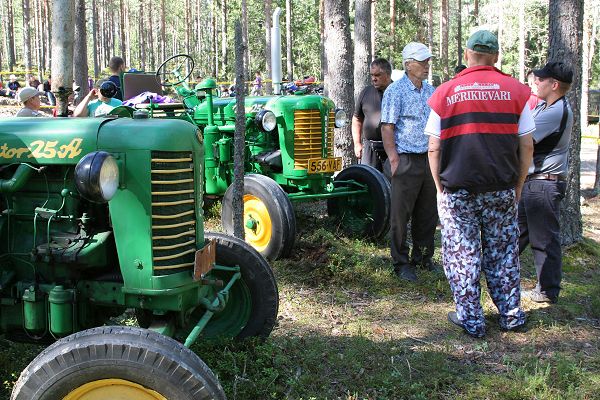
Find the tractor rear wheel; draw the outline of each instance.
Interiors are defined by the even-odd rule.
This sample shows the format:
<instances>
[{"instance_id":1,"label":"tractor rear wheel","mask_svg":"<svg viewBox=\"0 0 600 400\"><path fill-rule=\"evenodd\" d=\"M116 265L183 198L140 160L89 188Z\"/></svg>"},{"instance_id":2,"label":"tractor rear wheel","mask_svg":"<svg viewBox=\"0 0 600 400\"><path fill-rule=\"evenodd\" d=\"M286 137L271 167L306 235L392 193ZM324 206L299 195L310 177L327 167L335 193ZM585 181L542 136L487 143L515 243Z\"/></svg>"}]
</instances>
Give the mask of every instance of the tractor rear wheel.
<instances>
[{"instance_id":1,"label":"tractor rear wheel","mask_svg":"<svg viewBox=\"0 0 600 400\"><path fill-rule=\"evenodd\" d=\"M87 400L123 398L143 400L187 399L192 400L225 399L225 395L216 377L198 356L190 350L174 340L156 332L140 328L119 326L107 326L90 329L71 335L56 342L37 356L22 373L13 390L10 400Z\"/></svg>"},{"instance_id":2,"label":"tractor rear wheel","mask_svg":"<svg viewBox=\"0 0 600 400\"><path fill-rule=\"evenodd\" d=\"M289 256L295 241L296 231L296 224L294 211L291 203L287 195L279 185L272 179L263 175L249 174L244 177L244 195L243 199L244 205L243 220L245 232L245 240L263 256L269 260L274 260ZM233 185L230 185L223 198L221 220L225 232L232 235L234 231L233 224Z\"/></svg>"},{"instance_id":3,"label":"tractor rear wheel","mask_svg":"<svg viewBox=\"0 0 600 400\"><path fill-rule=\"evenodd\" d=\"M391 190L390 185L385 176L371 166L359 164L344 169L334 179L335 188L345 187L349 190L355 190L359 188L356 183L366 186L367 193L350 195L343 197L336 197L328 199L327 204L328 214L333 217L338 218L342 229L347 232L354 235L360 235L370 238L377 239L383 237L388 232L390 224Z\"/></svg>"},{"instance_id":4,"label":"tractor rear wheel","mask_svg":"<svg viewBox=\"0 0 600 400\"><path fill-rule=\"evenodd\" d=\"M213 316L203 332L204 337L226 336L240 339L251 337L267 337L275 326L278 310L278 290L273 272L268 264L260 254L245 242L224 234L206 232L204 238L216 241L216 265L228 267L240 266L241 278L236 281L229 292L227 303L224 309ZM213 270L210 274L226 283L230 280L232 272Z\"/></svg>"}]
</instances>

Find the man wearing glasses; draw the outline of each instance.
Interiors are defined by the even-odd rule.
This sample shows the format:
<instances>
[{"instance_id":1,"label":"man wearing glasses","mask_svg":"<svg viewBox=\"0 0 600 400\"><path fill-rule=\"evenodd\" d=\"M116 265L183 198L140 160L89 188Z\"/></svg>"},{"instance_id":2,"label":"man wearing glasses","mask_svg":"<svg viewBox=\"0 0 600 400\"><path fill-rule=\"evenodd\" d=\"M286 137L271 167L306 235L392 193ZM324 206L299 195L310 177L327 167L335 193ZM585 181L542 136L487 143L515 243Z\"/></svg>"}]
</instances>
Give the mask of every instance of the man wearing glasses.
<instances>
[{"instance_id":1,"label":"man wearing glasses","mask_svg":"<svg viewBox=\"0 0 600 400\"><path fill-rule=\"evenodd\" d=\"M569 91L574 73L571 68L562 62L549 62L541 69L533 71L538 96L542 101L533 112L536 128L533 138L534 144L533 161L529 169L519 205L520 251L524 250L527 245L531 246L537 274L537 285L533 290L523 291L522 296L535 302L546 303L556 303L559 294L562 271L562 260L560 236L560 203L565 194L568 168L568 151L573 123L573 113L565 94Z\"/></svg>"},{"instance_id":2,"label":"man wearing glasses","mask_svg":"<svg viewBox=\"0 0 600 400\"><path fill-rule=\"evenodd\" d=\"M403 280L416 281L416 265L431 270L435 268L431 258L434 251L434 235L437 222L436 195L436 188L430 171L427 154L428 148L428 138L423 133L430 111L428 101L435 89L426 82L430 66L431 53L425 44L411 42L405 46L402 52L405 76L389 85L383 96L381 114L381 128L383 143L388 159L384 168L391 176L392 201L391 222L391 254L395 273ZM408 221L411 221L412 253L409 258L409 247L407 241Z\"/></svg>"}]
</instances>

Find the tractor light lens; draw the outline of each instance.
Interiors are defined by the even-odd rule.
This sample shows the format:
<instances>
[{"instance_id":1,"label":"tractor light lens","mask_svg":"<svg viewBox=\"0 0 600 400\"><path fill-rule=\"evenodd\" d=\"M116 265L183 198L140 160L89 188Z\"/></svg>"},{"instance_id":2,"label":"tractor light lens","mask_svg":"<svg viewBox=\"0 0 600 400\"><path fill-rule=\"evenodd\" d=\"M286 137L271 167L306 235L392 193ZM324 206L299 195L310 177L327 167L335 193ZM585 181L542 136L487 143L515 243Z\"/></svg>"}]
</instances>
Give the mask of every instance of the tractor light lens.
<instances>
[{"instance_id":1,"label":"tractor light lens","mask_svg":"<svg viewBox=\"0 0 600 400\"><path fill-rule=\"evenodd\" d=\"M75 171L75 180L76 186L81 195L88 200L97 203L105 203L112 199L118 189L119 183L119 169L116 161L114 157L108 153L103 151L96 151L88 154L81 159L76 166Z\"/></svg>"},{"instance_id":2,"label":"tractor light lens","mask_svg":"<svg viewBox=\"0 0 600 400\"><path fill-rule=\"evenodd\" d=\"M277 126L276 117L272 111L268 110L262 110L256 114L255 120L258 126L262 131L266 132L270 132L274 130Z\"/></svg>"},{"instance_id":3,"label":"tractor light lens","mask_svg":"<svg viewBox=\"0 0 600 400\"><path fill-rule=\"evenodd\" d=\"M347 115L345 111L341 109L337 109L335 112L335 127L337 128L341 128L346 126L348 122Z\"/></svg>"}]
</instances>

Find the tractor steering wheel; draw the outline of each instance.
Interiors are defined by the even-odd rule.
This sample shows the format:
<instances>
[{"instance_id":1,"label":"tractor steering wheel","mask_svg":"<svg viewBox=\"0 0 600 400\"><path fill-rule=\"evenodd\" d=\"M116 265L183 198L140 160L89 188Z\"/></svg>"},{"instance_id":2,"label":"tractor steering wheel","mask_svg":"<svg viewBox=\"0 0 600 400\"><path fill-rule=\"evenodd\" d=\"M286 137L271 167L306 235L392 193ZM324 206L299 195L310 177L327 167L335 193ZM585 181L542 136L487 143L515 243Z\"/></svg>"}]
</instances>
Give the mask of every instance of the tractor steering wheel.
<instances>
[{"instance_id":1,"label":"tractor steering wheel","mask_svg":"<svg viewBox=\"0 0 600 400\"><path fill-rule=\"evenodd\" d=\"M156 75L161 85L165 87L168 87L176 85L186 81L192 74L194 67L194 62L191 56L184 54L178 54L169 58L162 63L157 70ZM185 66L188 73L183 77L181 71L184 66ZM170 82L169 77L173 77L174 81Z\"/></svg>"}]
</instances>

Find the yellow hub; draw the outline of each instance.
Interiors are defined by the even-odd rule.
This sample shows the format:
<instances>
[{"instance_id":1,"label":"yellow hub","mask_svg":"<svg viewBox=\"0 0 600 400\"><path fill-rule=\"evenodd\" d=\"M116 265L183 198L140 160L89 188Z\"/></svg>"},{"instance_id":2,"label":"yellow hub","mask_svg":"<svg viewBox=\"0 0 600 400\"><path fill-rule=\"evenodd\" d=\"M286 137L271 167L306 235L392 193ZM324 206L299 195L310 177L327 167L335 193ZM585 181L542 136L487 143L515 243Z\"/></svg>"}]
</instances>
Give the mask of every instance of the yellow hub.
<instances>
[{"instance_id":1,"label":"yellow hub","mask_svg":"<svg viewBox=\"0 0 600 400\"><path fill-rule=\"evenodd\" d=\"M104 379L90 382L77 388L64 397L63 400L154 400L168 400L156 391L146 388L138 384L122 379Z\"/></svg>"},{"instance_id":2,"label":"yellow hub","mask_svg":"<svg viewBox=\"0 0 600 400\"><path fill-rule=\"evenodd\" d=\"M245 240L260 252L266 249L271 239L272 233L272 222L265 203L257 197L249 194L243 196L244 206L244 214Z\"/></svg>"}]
</instances>

